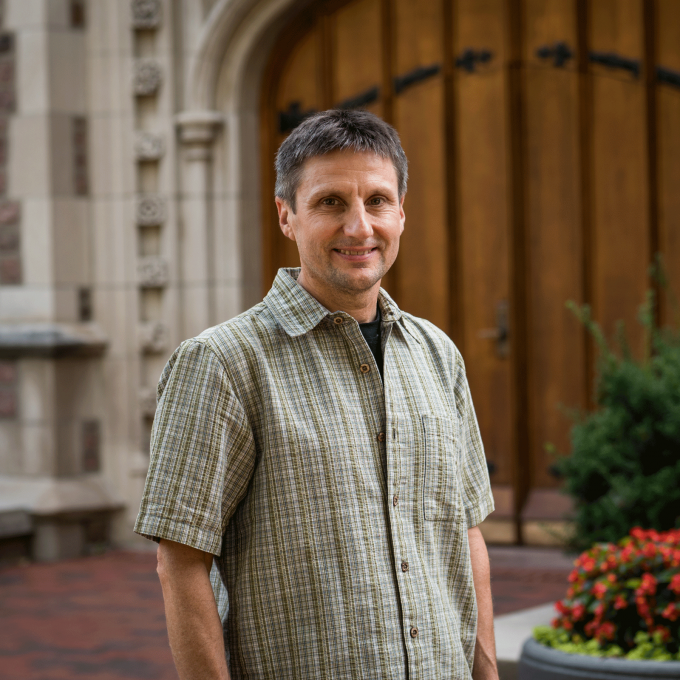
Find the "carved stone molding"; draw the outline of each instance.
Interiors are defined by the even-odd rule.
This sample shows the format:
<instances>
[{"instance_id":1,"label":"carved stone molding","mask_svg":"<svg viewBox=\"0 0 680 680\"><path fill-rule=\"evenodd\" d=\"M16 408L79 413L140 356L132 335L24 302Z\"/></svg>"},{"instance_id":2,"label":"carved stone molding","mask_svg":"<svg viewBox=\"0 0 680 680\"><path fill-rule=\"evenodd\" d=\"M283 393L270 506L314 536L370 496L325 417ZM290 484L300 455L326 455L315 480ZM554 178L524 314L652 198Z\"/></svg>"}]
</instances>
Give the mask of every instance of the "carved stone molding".
<instances>
[{"instance_id":1,"label":"carved stone molding","mask_svg":"<svg viewBox=\"0 0 680 680\"><path fill-rule=\"evenodd\" d=\"M132 0L131 6L132 14L132 27L137 30L144 30L155 29L160 25L161 17L161 4L160 0Z\"/></svg>"},{"instance_id":2,"label":"carved stone molding","mask_svg":"<svg viewBox=\"0 0 680 680\"><path fill-rule=\"evenodd\" d=\"M166 217L166 205L163 197L155 194L147 194L138 197L136 207L136 224L141 227L162 225L165 221Z\"/></svg>"},{"instance_id":3,"label":"carved stone molding","mask_svg":"<svg viewBox=\"0 0 680 680\"><path fill-rule=\"evenodd\" d=\"M140 350L145 353L159 353L167 350L169 339L169 330L166 324L160 321L153 322L144 322L139 325L139 340Z\"/></svg>"},{"instance_id":4,"label":"carved stone molding","mask_svg":"<svg viewBox=\"0 0 680 680\"><path fill-rule=\"evenodd\" d=\"M185 156L190 160L209 160L212 144L218 131L224 124L224 115L215 111L186 111L177 115L175 120L179 131L179 138L185 148Z\"/></svg>"},{"instance_id":5,"label":"carved stone molding","mask_svg":"<svg viewBox=\"0 0 680 680\"><path fill-rule=\"evenodd\" d=\"M156 94L160 87L162 80L162 69L158 62L152 59L139 59L134 63L133 80L133 91L136 96L150 96Z\"/></svg>"},{"instance_id":6,"label":"carved stone molding","mask_svg":"<svg viewBox=\"0 0 680 680\"><path fill-rule=\"evenodd\" d=\"M140 410L143 416L148 418L152 418L155 416L156 408L156 392L155 388L149 387L141 387L139 393Z\"/></svg>"},{"instance_id":7,"label":"carved stone molding","mask_svg":"<svg viewBox=\"0 0 680 680\"><path fill-rule=\"evenodd\" d=\"M139 259L137 267L138 285L142 288L161 288L167 285L169 278L169 269L168 262L162 256L147 256Z\"/></svg>"},{"instance_id":8,"label":"carved stone molding","mask_svg":"<svg viewBox=\"0 0 680 680\"><path fill-rule=\"evenodd\" d=\"M157 161L162 157L165 151L165 145L163 135L142 131L136 132L135 143L135 157L137 161Z\"/></svg>"}]
</instances>

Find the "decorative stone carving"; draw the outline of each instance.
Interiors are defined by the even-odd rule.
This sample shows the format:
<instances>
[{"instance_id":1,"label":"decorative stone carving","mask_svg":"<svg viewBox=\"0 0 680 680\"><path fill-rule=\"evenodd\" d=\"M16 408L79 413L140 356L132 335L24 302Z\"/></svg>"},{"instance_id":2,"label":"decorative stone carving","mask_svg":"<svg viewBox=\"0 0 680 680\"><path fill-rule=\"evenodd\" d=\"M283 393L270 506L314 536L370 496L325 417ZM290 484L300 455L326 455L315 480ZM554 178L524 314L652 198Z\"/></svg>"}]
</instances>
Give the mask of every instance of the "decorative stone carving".
<instances>
[{"instance_id":1,"label":"decorative stone carving","mask_svg":"<svg viewBox=\"0 0 680 680\"><path fill-rule=\"evenodd\" d=\"M137 268L138 280L139 286L143 288L161 288L167 285L169 277L169 269L167 261L163 257L157 256L147 256L139 259Z\"/></svg>"},{"instance_id":2,"label":"decorative stone carving","mask_svg":"<svg viewBox=\"0 0 680 680\"><path fill-rule=\"evenodd\" d=\"M165 149L164 139L161 135L149 132L140 131L136 133L135 146L135 156L138 161L157 161L163 156Z\"/></svg>"},{"instance_id":3,"label":"decorative stone carving","mask_svg":"<svg viewBox=\"0 0 680 680\"><path fill-rule=\"evenodd\" d=\"M148 387L141 387L139 393L140 409L144 417L151 418L155 417L156 407L156 392L154 388Z\"/></svg>"},{"instance_id":4,"label":"decorative stone carving","mask_svg":"<svg viewBox=\"0 0 680 680\"><path fill-rule=\"evenodd\" d=\"M154 59L141 59L135 62L133 77L133 90L135 95L140 96L150 96L155 94L158 90L162 81L162 73L161 66Z\"/></svg>"},{"instance_id":5,"label":"decorative stone carving","mask_svg":"<svg viewBox=\"0 0 680 680\"><path fill-rule=\"evenodd\" d=\"M166 218L166 208L164 198L157 195L150 194L140 196L137 201L136 210L136 224L141 227L162 225Z\"/></svg>"},{"instance_id":6,"label":"decorative stone carving","mask_svg":"<svg viewBox=\"0 0 680 680\"><path fill-rule=\"evenodd\" d=\"M160 25L161 15L161 4L160 0L132 0L131 6L132 12L132 25L135 30L144 30L155 29Z\"/></svg>"},{"instance_id":7,"label":"decorative stone carving","mask_svg":"<svg viewBox=\"0 0 680 680\"><path fill-rule=\"evenodd\" d=\"M167 349L169 337L169 331L167 326L163 322L157 321L155 322L145 322L140 324L139 331L139 335L140 351L147 353L158 353Z\"/></svg>"}]
</instances>

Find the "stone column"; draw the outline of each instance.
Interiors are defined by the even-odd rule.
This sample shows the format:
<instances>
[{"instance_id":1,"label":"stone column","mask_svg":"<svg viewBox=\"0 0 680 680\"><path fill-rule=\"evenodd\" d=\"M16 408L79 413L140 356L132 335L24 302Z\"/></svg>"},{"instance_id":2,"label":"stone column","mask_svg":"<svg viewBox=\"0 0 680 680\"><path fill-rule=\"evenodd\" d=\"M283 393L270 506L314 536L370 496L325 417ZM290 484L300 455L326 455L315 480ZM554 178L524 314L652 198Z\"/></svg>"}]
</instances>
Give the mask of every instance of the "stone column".
<instances>
[{"instance_id":1,"label":"stone column","mask_svg":"<svg viewBox=\"0 0 680 680\"><path fill-rule=\"evenodd\" d=\"M183 337L192 337L216 322L215 297L215 273L212 266L214 243L211 204L212 174L212 149L215 138L223 124L223 115L214 111L190 111L177 114L176 119L182 151L180 162L181 167L179 264L181 296L182 330Z\"/></svg>"}]
</instances>

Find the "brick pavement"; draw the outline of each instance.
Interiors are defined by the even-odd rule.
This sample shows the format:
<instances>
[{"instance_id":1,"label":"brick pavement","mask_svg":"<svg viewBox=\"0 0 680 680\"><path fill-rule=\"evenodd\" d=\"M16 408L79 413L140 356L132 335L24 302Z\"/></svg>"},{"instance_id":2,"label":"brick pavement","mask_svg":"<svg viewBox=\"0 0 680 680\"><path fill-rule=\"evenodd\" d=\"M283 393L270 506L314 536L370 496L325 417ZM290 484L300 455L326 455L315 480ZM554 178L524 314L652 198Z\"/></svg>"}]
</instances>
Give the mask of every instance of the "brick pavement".
<instances>
[{"instance_id":1,"label":"brick pavement","mask_svg":"<svg viewBox=\"0 0 680 680\"><path fill-rule=\"evenodd\" d=\"M176 680L166 634L161 591L155 571L155 554L146 552L111 551L107 554L50 564L30 564L0 569L0 680ZM490 551L496 615L550 602L564 595L570 562L555 551L518 548L491 547Z\"/></svg>"}]
</instances>

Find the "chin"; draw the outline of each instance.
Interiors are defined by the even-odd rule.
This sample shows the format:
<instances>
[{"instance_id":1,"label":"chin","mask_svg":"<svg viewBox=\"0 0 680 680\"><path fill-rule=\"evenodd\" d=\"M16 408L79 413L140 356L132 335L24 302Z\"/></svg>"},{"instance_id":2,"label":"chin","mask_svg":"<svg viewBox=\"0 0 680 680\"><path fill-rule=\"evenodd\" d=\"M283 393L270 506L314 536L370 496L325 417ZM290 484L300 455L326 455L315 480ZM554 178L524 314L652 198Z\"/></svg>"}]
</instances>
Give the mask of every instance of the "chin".
<instances>
[{"instance_id":1,"label":"chin","mask_svg":"<svg viewBox=\"0 0 680 680\"><path fill-rule=\"evenodd\" d=\"M345 289L355 292L362 292L368 290L373 287L382 279L383 273L372 269L364 269L358 268L349 270L334 270L330 277L333 283Z\"/></svg>"}]
</instances>

